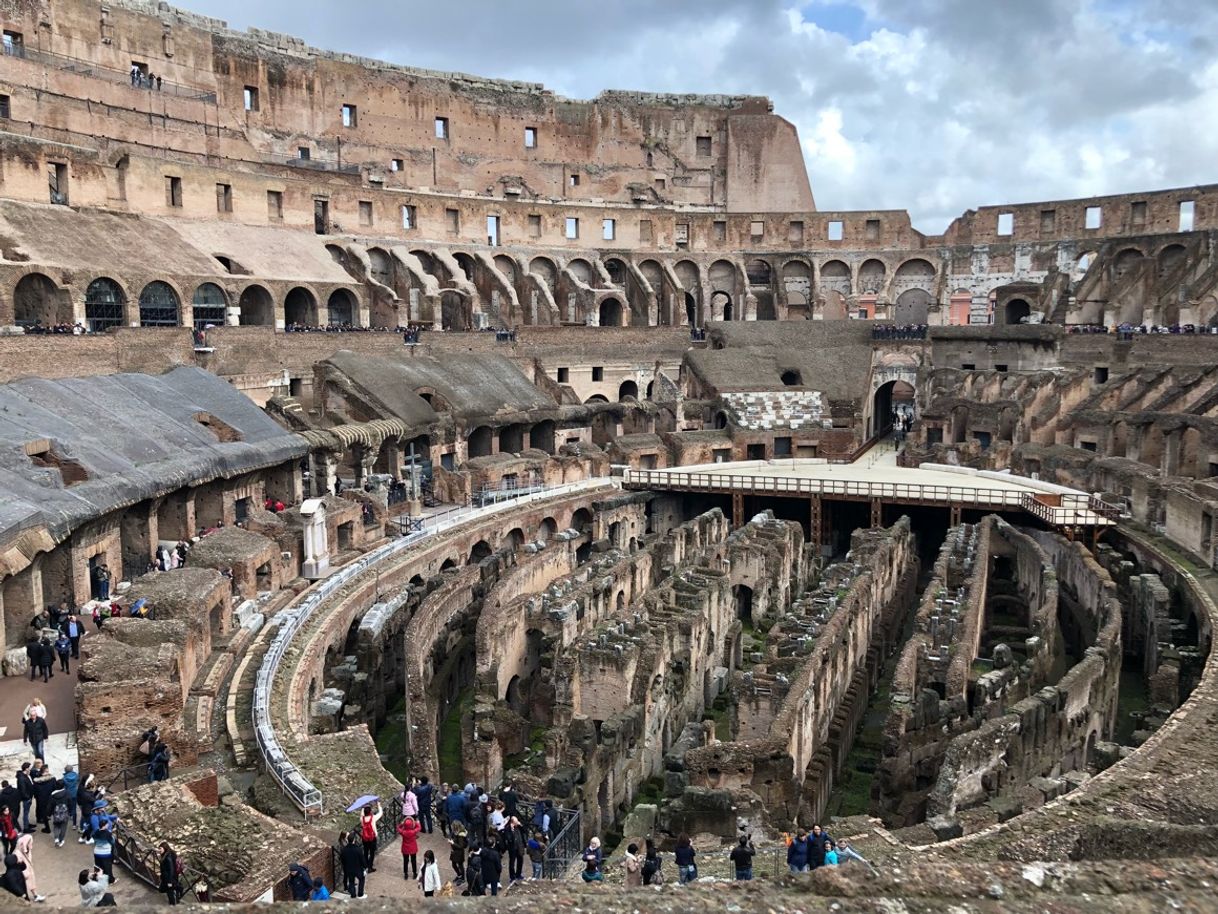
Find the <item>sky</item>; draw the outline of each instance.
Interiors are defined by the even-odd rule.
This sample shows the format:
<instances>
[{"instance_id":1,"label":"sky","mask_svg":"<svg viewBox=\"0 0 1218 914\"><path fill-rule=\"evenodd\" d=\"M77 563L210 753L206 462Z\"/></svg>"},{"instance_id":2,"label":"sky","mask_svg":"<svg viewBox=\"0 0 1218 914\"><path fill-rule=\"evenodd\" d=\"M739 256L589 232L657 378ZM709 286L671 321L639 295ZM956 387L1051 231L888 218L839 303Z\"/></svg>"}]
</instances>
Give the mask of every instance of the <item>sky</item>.
<instances>
[{"instance_id":1,"label":"sky","mask_svg":"<svg viewBox=\"0 0 1218 914\"><path fill-rule=\"evenodd\" d=\"M959 214L978 206L1152 190L1218 181L1218 0L596 0L257 0L175 0L175 5L226 20L235 28L255 26L296 35L313 45L419 67L538 82L569 98L591 98L604 89L766 95L799 132L819 209L907 209L922 232L939 233Z\"/></svg>"}]
</instances>

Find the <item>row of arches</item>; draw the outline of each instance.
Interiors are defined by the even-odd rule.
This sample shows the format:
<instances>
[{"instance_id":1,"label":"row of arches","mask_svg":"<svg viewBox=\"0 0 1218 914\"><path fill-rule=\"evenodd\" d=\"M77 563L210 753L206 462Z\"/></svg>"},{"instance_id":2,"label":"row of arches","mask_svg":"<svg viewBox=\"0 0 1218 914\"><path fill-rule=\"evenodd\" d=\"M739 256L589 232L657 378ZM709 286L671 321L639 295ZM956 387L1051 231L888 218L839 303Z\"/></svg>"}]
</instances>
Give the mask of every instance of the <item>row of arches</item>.
<instances>
[{"instance_id":1,"label":"row of arches","mask_svg":"<svg viewBox=\"0 0 1218 914\"><path fill-rule=\"evenodd\" d=\"M85 324L92 333L136 323L142 327L182 327L181 301L177 291L167 282L155 280L145 285L136 300L136 314L129 314L129 302L122 286L111 277L97 277L87 285L84 298ZM14 323L25 328L76 323L75 310L68 290L59 288L46 274L32 273L21 278L15 286L13 296ZM358 314L358 301L352 290L337 288L328 297L323 322L314 293L302 287L294 287L283 301L286 323L312 326L322 323L354 323ZM191 323L197 329L226 324L230 297L220 285L205 281L195 289L191 298ZM275 307L271 293L262 286L252 285L244 289L238 300L240 325L275 326Z\"/></svg>"}]
</instances>

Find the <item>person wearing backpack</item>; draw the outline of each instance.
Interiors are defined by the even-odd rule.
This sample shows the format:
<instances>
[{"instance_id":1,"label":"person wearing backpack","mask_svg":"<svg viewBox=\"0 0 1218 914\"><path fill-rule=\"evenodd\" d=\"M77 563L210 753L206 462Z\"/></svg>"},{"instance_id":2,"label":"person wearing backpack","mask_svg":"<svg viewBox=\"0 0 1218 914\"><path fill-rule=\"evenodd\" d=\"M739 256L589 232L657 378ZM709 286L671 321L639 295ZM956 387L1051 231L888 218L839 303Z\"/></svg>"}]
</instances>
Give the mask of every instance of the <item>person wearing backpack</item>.
<instances>
[{"instance_id":1,"label":"person wearing backpack","mask_svg":"<svg viewBox=\"0 0 1218 914\"><path fill-rule=\"evenodd\" d=\"M53 792L51 799L51 821L53 842L56 847L62 847L65 840L68 826L71 819L69 804L69 798L65 787Z\"/></svg>"},{"instance_id":2,"label":"person wearing backpack","mask_svg":"<svg viewBox=\"0 0 1218 914\"><path fill-rule=\"evenodd\" d=\"M75 827L77 820L77 802L80 780L74 765L68 764L65 768L64 774L62 778L63 786L67 799L69 814L69 822Z\"/></svg>"},{"instance_id":3,"label":"person wearing backpack","mask_svg":"<svg viewBox=\"0 0 1218 914\"><path fill-rule=\"evenodd\" d=\"M642 879L643 885L663 885L662 864L662 859L659 855L653 839L649 836L645 841L645 854L642 872Z\"/></svg>"},{"instance_id":4,"label":"person wearing backpack","mask_svg":"<svg viewBox=\"0 0 1218 914\"><path fill-rule=\"evenodd\" d=\"M375 862L378 838L377 831L377 826L383 815L383 811L378 801L374 804L369 804L364 807L361 814L360 833L364 853L365 867L368 873L376 873Z\"/></svg>"},{"instance_id":5,"label":"person wearing backpack","mask_svg":"<svg viewBox=\"0 0 1218 914\"><path fill-rule=\"evenodd\" d=\"M159 870L160 880L159 891L165 894L170 905L176 905L183 895L180 880L182 866L175 850L166 842L162 842L160 846L161 853Z\"/></svg>"}]
</instances>

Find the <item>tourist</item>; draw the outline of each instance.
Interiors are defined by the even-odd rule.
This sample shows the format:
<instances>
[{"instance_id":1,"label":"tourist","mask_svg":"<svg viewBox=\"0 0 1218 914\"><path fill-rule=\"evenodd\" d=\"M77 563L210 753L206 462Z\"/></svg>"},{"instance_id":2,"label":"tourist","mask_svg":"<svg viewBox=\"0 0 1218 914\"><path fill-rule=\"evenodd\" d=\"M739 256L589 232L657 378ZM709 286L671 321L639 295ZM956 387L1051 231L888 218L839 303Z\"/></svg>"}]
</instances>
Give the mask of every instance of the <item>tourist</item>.
<instances>
[{"instance_id":1,"label":"tourist","mask_svg":"<svg viewBox=\"0 0 1218 914\"><path fill-rule=\"evenodd\" d=\"M79 647L81 638L84 636L84 629L77 614L73 612L67 618L65 622L61 624L61 629L68 638L71 644L71 654L73 659L79 659Z\"/></svg>"},{"instance_id":2,"label":"tourist","mask_svg":"<svg viewBox=\"0 0 1218 914\"><path fill-rule=\"evenodd\" d=\"M508 819L503 834L504 841L509 859L509 879L511 883L523 880L523 863L527 843L524 830L518 818L513 816Z\"/></svg>"},{"instance_id":3,"label":"tourist","mask_svg":"<svg viewBox=\"0 0 1218 914\"><path fill-rule=\"evenodd\" d=\"M400 797L402 805L402 813L404 817L418 817L418 800L413 788L413 779L410 779L408 784L404 788Z\"/></svg>"},{"instance_id":4,"label":"tourist","mask_svg":"<svg viewBox=\"0 0 1218 914\"><path fill-rule=\"evenodd\" d=\"M675 858L678 869L678 884L686 884L697 878L697 872L695 860L696 852L688 835L680 834L675 851Z\"/></svg>"},{"instance_id":5,"label":"tourist","mask_svg":"<svg viewBox=\"0 0 1218 914\"><path fill-rule=\"evenodd\" d=\"M482 860L480 846L471 843L468 860L465 866L466 890L461 894L479 898L485 894L485 885L482 873Z\"/></svg>"},{"instance_id":6,"label":"tourist","mask_svg":"<svg viewBox=\"0 0 1218 914\"><path fill-rule=\"evenodd\" d=\"M33 634L27 642L25 649L30 673L30 680L34 681L39 674L42 666L41 657L43 648L41 639L37 634Z\"/></svg>"},{"instance_id":7,"label":"tourist","mask_svg":"<svg viewBox=\"0 0 1218 914\"><path fill-rule=\"evenodd\" d=\"M4 855L12 853L15 849L17 839L19 834L17 830L12 809L0 798L0 839L3 843ZM7 781L3 781L3 791L14 791Z\"/></svg>"},{"instance_id":8,"label":"tourist","mask_svg":"<svg viewBox=\"0 0 1218 914\"><path fill-rule=\"evenodd\" d=\"M80 871L78 878L80 889L82 907L105 907L116 906L114 896L106 891L110 883L110 879L96 866L91 869L85 869Z\"/></svg>"},{"instance_id":9,"label":"tourist","mask_svg":"<svg viewBox=\"0 0 1218 914\"><path fill-rule=\"evenodd\" d=\"M93 844L94 864L102 870L109 878L110 885L117 884L113 872L113 834L112 827L119 817L105 812L107 804L103 798L96 801L92 821L91 843Z\"/></svg>"},{"instance_id":10,"label":"tourist","mask_svg":"<svg viewBox=\"0 0 1218 914\"><path fill-rule=\"evenodd\" d=\"M111 578L111 573L106 564L102 563L98 568L96 572L96 576L98 595L98 599L102 601L108 601L109 597Z\"/></svg>"},{"instance_id":11,"label":"tourist","mask_svg":"<svg viewBox=\"0 0 1218 914\"><path fill-rule=\"evenodd\" d=\"M488 818L488 827L493 829L496 833L502 833L507 823L503 802L496 802L490 805L490 812Z\"/></svg>"},{"instance_id":12,"label":"tourist","mask_svg":"<svg viewBox=\"0 0 1218 914\"><path fill-rule=\"evenodd\" d=\"M839 861L833 840L826 840L824 843L824 848L823 865L828 866L836 866Z\"/></svg>"},{"instance_id":13,"label":"tourist","mask_svg":"<svg viewBox=\"0 0 1218 914\"><path fill-rule=\"evenodd\" d=\"M603 881L603 874L601 870L603 856L600 839L594 836L590 841L588 846L581 855L586 865L581 877L586 882Z\"/></svg>"},{"instance_id":14,"label":"tourist","mask_svg":"<svg viewBox=\"0 0 1218 914\"><path fill-rule=\"evenodd\" d=\"M91 817L96 801L104 795L104 789L96 787L96 780L94 774L89 774L84 779L78 790L78 806L80 813L80 836L77 843L92 844L92 821Z\"/></svg>"},{"instance_id":15,"label":"tourist","mask_svg":"<svg viewBox=\"0 0 1218 914\"><path fill-rule=\"evenodd\" d=\"M823 831L820 825L816 823L807 837L808 847L808 860L809 868L813 870L824 865L825 847L827 841L831 840L829 834Z\"/></svg>"},{"instance_id":16,"label":"tourist","mask_svg":"<svg viewBox=\"0 0 1218 914\"><path fill-rule=\"evenodd\" d=\"M448 820L451 826L459 823L463 825L466 823L466 796L454 786L446 800L446 812Z\"/></svg>"},{"instance_id":17,"label":"tourist","mask_svg":"<svg viewBox=\"0 0 1218 914\"><path fill-rule=\"evenodd\" d=\"M787 861L790 872L794 874L808 872L809 868L809 848L807 832L800 828L795 837L791 839L787 849Z\"/></svg>"},{"instance_id":18,"label":"tourist","mask_svg":"<svg viewBox=\"0 0 1218 914\"><path fill-rule=\"evenodd\" d=\"M519 817L518 804L519 800L519 796L514 787L513 783L509 781L506 786L499 794L499 799L503 805L504 815L508 818L515 817Z\"/></svg>"},{"instance_id":19,"label":"tourist","mask_svg":"<svg viewBox=\"0 0 1218 914\"><path fill-rule=\"evenodd\" d=\"M653 839L649 836L645 841L645 856L642 871L643 885L663 885L662 861Z\"/></svg>"},{"instance_id":20,"label":"tourist","mask_svg":"<svg viewBox=\"0 0 1218 914\"><path fill-rule=\"evenodd\" d=\"M176 905L182 896L182 889L180 883L180 876L182 868L177 853L168 842L162 842L160 846L161 852L159 870L160 884L158 890L165 894L170 905Z\"/></svg>"},{"instance_id":21,"label":"tourist","mask_svg":"<svg viewBox=\"0 0 1218 914\"><path fill-rule=\"evenodd\" d=\"M418 877L417 855L418 851L418 836L421 832L421 827L415 815L407 815L398 827L397 832L401 837L401 852L403 859L403 873L406 880Z\"/></svg>"},{"instance_id":22,"label":"tourist","mask_svg":"<svg viewBox=\"0 0 1218 914\"><path fill-rule=\"evenodd\" d=\"M848 841L844 839L838 844L837 851L839 864L845 864L851 861L858 861L868 868L872 874L878 875L876 868L859 853L855 851Z\"/></svg>"},{"instance_id":23,"label":"tourist","mask_svg":"<svg viewBox=\"0 0 1218 914\"><path fill-rule=\"evenodd\" d=\"M58 656L60 672L70 674L69 660L71 655L72 645L67 635L61 631L54 643L55 652Z\"/></svg>"},{"instance_id":24,"label":"tourist","mask_svg":"<svg viewBox=\"0 0 1218 914\"><path fill-rule=\"evenodd\" d=\"M65 766L65 770L62 780L65 793L67 799L69 814L69 821L74 827L77 822L77 803L79 788L79 778L74 765L69 764Z\"/></svg>"},{"instance_id":25,"label":"tourist","mask_svg":"<svg viewBox=\"0 0 1218 914\"><path fill-rule=\"evenodd\" d=\"M366 872L371 873L376 872L375 863L377 848L377 826L384 815L378 800L375 804L369 804L363 807L360 826L360 835L363 847Z\"/></svg>"},{"instance_id":26,"label":"tourist","mask_svg":"<svg viewBox=\"0 0 1218 914\"><path fill-rule=\"evenodd\" d=\"M552 838L552 827L554 820L552 803L548 800L540 801L536 804L531 824L534 829L541 832L548 839Z\"/></svg>"},{"instance_id":27,"label":"tourist","mask_svg":"<svg viewBox=\"0 0 1218 914\"><path fill-rule=\"evenodd\" d=\"M746 835L740 837L738 846L730 853L729 858L735 869L735 880L740 881L750 881L753 877L753 859L756 851L750 836Z\"/></svg>"},{"instance_id":28,"label":"tourist","mask_svg":"<svg viewBox=\"0 0 1218 914\"><path fill-rule=\"evenodd\" d=\"M481 873L484 883L492 896L497 896L501 885L502 865L502 859L501 854L493 839L491 842L481 848L480 852L481 862Z\"/></svg>"},{"instance_id":29,"label":"tourist","mask_svg":"<svg viewBox=\"0 0 1218 914\"><path fill-rule=\"evenodd\" d=\"M427 850L424 855L424 863L422 873L419 879L421 889L425 897L434 897L443 885L433 850Z\"/></svg>"},{"instance_id":30,"label":"tourist","mask_svg":"<svg viewBox=\"0 0 1218 914\"><path fill-rule=\"evenodd\" d=\"M22 811L21 820L21 831L30 833L33 829L30 823L29 816L34 797L34 787L31 772L32 766L30 762L24 762L17 775L17 788L20 798Z\"/></svg>"},{"instance_id":31,"label":"tourist","mask_svg":"<svg viewBox=\"0 0 1218 914\"><path fill-rule=\"evenodd\" d=\"M29 894L25 872L26 866L14 852L5 856L5 872L0 878L0 885L11 894L28 901L33 901Z\"/></svg>"},{"instance_id":32,"label":"tourist","mask_svg":"<svg viewBox=\"0 0 1218 914\"><path fill-rule=\"evenodd\" d=\"M480 846L486 842L486 795L484 794L479 797L471 797L467 802L465 815L470 834L471 843L476 841Z\"/></svg>"},{"instance_id":33,"label":"tourist","mask_svg":"<svg viewBox=\"0 0 1218 914\"><path fill-rule=\"evenodd\" d=\"M69 798L66 789L62 787L51 795L51 820L53 842L56 847L62 847L66 838L67 829L72 817Z\"/></svg>"},{"instance_id":34,"label":"tourist","mask_svg":"<svg viewBox=\"0 0 1218 914\"><path fill-rule=\"evenodd\" d=\"M422 776L413 791L417 800L419 818L423 832L429 834L433 833L433 817L434 789L427 776Z\"/></svg>"},{"instance_id":35,"label":"tourist","mask_svg":"<svg viewBox=\"0 0 1218 914\"><path fill-rule=\"evenodd\" d=\"M43 761L39 760L34 763L34 770L32 775L35 795L35 817L37 824L41 825L43 833L51 833L50 818L52 808L52 794L64 785L53 776Z\"/></svg>"},{"instance_id":36,"label":"tourist","mask_svg":"<svg viewBox=\"0 0 1218 914\"><path fill-rule=\"evenodd\" d=\"M45 683L54 676L55 650L51 641L48 637L43 637L40 642L39 660L40 672Z\"/></svg>"},{"instance_id":37,"label":"tourist","mask_svg":"<svg viewBox=\"0 0 1218 914\"><path fill-rule=\"evenodd\" d=\"M288 887L294 901L309 901L313 888L313 879L308 869L299 863L291 863L289 867Z\"/></svg>"},{"instance_id":38,"label":"tourist","mask_svg":"<svg viewBox=\"0 0 1218 914\"><path fill-rule=\"evenodd\" d=\"M45 901L45 896L38 893L32 857L32 852L34 837L30 834L23 834L17 840L15 854L17 858L24 866L24 874L28 895L32 901L39 902Z\"/></svg>"},{"instance_id":39,"label":"tourist","mask_svg":"<svg viewBox=\"0 0 1218 914\"><path fill-rule=\"evenodd\" d=\"M325 901L330 899L330 893L321 877L314 877L313 882L312 889L309 896L309 900L314 901Z\"/></svg>"},{"instance_id":40,"label":"tourist","mask_svg":"<svg viewBox=\"0 0 1218 914\"><path fill-rule=\"evenodd\" d=\"M466 880L466 868L465 864L468 845L467 832L463 822L455 820L451 823L449 843L450 847L450 862L454 871L454 882L459 885Z\"/></svg>"},{"instance_id":41,"label":"tourist","mask_svg":"<svg viewBox=\"0 0 1218 914\"><path fill-rule=\"evenodd\" d=\"M447 806L449 795L449 785L446 783L442 783L439 793L435 801L435 817L439 824L442 835L448 838L449 834L449 819Z\"/></svg>"},{"instance_id":42,"label":"tourist","mask_svg":"<svg viewBox=\"0 0 1218 914\"><path fill-rule=\"evenodd\" d=\"M362 848L359 843L359 839L355 832L341 832L339 838L339 855L343 873L344 889L350 898L360 898L364 897L366 877L364 858Z\"/></svg>"},{"instance_id":43,"label":"tourist","mask_svg":"<svg viewBox=\"0 0 1218 914\"><path fill-rule=\"evenodd\" d=\"M632 842L628 847L624 860L625 884L628 888L633 887L641 887L643 883L642 872L643 860L638 854L638 845Z\"/></svg>"},{"instance_id":44,"label":"tourist","mask_svg":"<svg viewBox=\"0 0 1218 914\"><path fill-rule=\"evenodd\" d=\"M545 853L547 845L544 835L540 832L534 832L527 842L527 853L531 862L533 879L541 879L543 875Z\"/></svg>"}]
</instances>

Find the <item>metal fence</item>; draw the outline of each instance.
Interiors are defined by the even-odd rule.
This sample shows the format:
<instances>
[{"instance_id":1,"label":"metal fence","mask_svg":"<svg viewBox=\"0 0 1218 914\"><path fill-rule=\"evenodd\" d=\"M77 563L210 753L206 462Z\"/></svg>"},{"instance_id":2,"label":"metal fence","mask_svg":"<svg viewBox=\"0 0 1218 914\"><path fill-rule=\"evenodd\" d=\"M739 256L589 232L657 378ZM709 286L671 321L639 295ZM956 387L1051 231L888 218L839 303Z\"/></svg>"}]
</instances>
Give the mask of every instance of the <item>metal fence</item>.
<instances>
[{"instance_id":1,"label":"metal fence","mask_svg":"<svg viewBox=\"0 0 1218 914\"><path fill-rule=\"evenodd\" d=\"M160 889L160 848L147 846L119 823L114 829L114 842L113 861L127 868L134 877L158 890ZM207 874L182 858L182 871L179 877L183 900L205 902L210 900Z\"/></svg>"},{"instance_id":2,"label":"metal fence","mask_svg":"<svg viewBox=\"0 0 1218 914\"><path fill-rule=\"evenodd\" d=\"M120 84L126 84L141 91L172 95L176 97L198 100L214 104L217 100L217 94L163 80L155 89L149 85L136 85L132 83L130 70L124 71L99 65L93 62L52 52L35 49L22 45L4 45L4 56L26 59L44 66Z\"/></svg>"},{"instance_id":3,"label":"metal fence","mask_svg":"<svg viewBox=\"0 0 1218 914\"><path fill-rule=\"evenodd\" d=\"M611 479L590 479L520 495L516 498L480 508L465 508L425 518L420 528L399 539L384 545L347 564L308 591L302 600L276 617L281 622L256 675L252 712L256 743L265 768L288 798L308 817L322 814L324 798L321 791L292 763L275 730L271 712L271 694L280 665L294 639L323 605L341 588L386 560L417 545L424 539L465 523L482 519L526 503L615 484Z\"/></svg>"}]
</instances>

